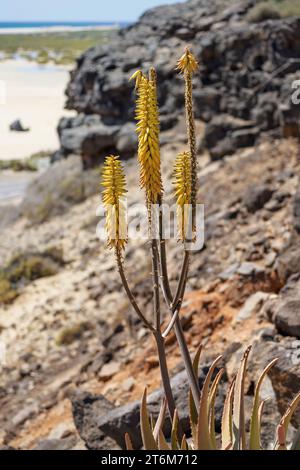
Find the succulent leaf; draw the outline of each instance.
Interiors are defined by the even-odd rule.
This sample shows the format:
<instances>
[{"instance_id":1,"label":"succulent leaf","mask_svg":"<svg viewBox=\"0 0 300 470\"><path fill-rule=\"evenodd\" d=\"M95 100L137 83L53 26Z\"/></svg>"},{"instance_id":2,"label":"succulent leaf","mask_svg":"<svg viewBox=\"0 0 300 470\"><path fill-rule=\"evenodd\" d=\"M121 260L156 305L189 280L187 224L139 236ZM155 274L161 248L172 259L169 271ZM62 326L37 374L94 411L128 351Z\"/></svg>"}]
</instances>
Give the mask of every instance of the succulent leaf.
<instances>
[{"instance_id":1,"label":"succulent leaf","mask_svg":"<svg viewBox=\"0 0 300 470\"><path fill-rule=\"evenodd\" d=\"M223 409L221 430L222 450L226 450L230 448L232 444L232 418L233 402L235 382L235 377L230 386L228 392L227 392Z\"/></svg>"},{"instance_id":2,"label":"succulent leaf","mask_svg":"<svg viewBox=\"0 0 300 470\"><path fill-rule=\"evenodd\" d=\"M128 433L125 433L125 440L126 450L134 450L133 447L130 436Z\"/></svg>"},{"instance_id":3,"label":"succulent leaf","mask_svg":"<svg viewBox=\"0 0 300 470\"><path fill-rule=\"evenodd\" d=\"M159 415L156 423L154 428L153 435L156 442L157 442L159 434L159 431L162 430L163 425L165 420L167 405L166 399L164 398L161 406Z\"/></svg>"},{"instance_id":4,"label":"succulent leaf","mask_svg":"<svg viewBox=\"0 0 300 470\"><path fill-rule=\"evenodd\" d=\"M171 437L172 450L177 450L179 449L178 438L178 424L179 422L177 409L176 409L174 414L172 426Z\"/></svg>"},{"instance_id":5,"label":"succulent leaf","mask_svg":"<svg viewBox=\"0 0 300 470\"><path fill-rule=\"evenodd\" d=\"M209 428L209 388L212 376L216 367L222 356L219 356L212 364L209 370L203 385L200 401L199 411L198 415L197 436L196 445L196 449L201 450L213 450L213 446L211 440Z\"/></svg>"},{"instance_id":6,"label":"succulent leaf","mask_svg":"<svg viewBox=\"0 0 300 470\"><path fill-rule=\"evenodd\" d=\"M286 436L291 419L295 411L300 403L300 392L293 400L289 406L286 412L282 418L278 427L279 431L279 432L283 432L281 428L283 428L284 432L285 437ZM277 438L277 441L275 445L275 449L278 446L280 446L280 442Z\"/></svg>"},{"instance_id":7,"label":"succulent leaf","mask_svg":"<svg viewBox=\"0 0 300 470\"><path fill-rule=\"evenodd\" d=\"M278 360L279 359L275 359L268 364L260 376L257 383L254 394L254 399L251 419L250 430L250 450L261 450L260 437L261 419L260 400L259 396L260 388L265 377Z\"/></svg>"},{"instance_id":8,"label":"succulent leaf","mask_svg":"<svg viewBox=\"0 0 300 470\"><path fill-rule=\"evenodd\" d=\"M196 441L197 430L198 416L198 412L197 407L194 401L192 392L189 389L189 412L190 420L192 435L194 442ZM201 344L196 352L193 362L193 369L196 376L197 378L199 374L199 367L200 357L202 349L202 345Z\"/></svg>"},{"instance_id":9,"label":"succulent leaf","mask_svg":"<svg viewBox=\"0 0 300 470\"><path fill-rule=\"evenodd\" d=\"M188 448L187 439L186 441L186 437L184 434L182 440L180 448L180 450L189 450Z\"/></svg>"},{"instance_id":10,"label":"succulent leaf","mask_svg":"<svg viewBox=\"0 0 300 470\"><path fill-rule=\"evenodd\" d=\"M211 389L209 395L209 427L211 439L212 444L214 449L217 449L217 445L215 431L215 401L217 393L219 383L224 372L224 369L221 369L216 376L211 387Z\"/></svg>"},{"instance_id":11,"label":"succulent leaf","mask_svg":"<svg viewBox=\"0 0 300 470\"><path fill-rule=\"evenodd\" d=\"M171 449L166 440L162 431L161 429L159 432L158 440L159 444L159 450L164 450L168 451L171 450Z\"/></svg>"},{"instance_id":12,"label":"succulent leaf","mask_svg":"<svg viewBox=\"0 0 300 470\"><path fill-rule=\"evenodd\" d=\"M246 371L247 361L252 347L248 347L244 354L240 367L237 374L234 392L233 409L233 420L232 424L233 428L233 450L245 450L246 446L245 425L244 400L244 388Z\"/></svg>"},{"instance_id":13,"label":"succulent leaf","mask_svg":"<svg viewBox=\"0 0 300 470\"><path fill-rule=\"evenodd\" d=\"M141 429L142 439L145 451L146 450L158 450L158 447L154 438L150 425L149 417L147 409L147 390L146 388L143 394L141 407L140 414Z\"/></svg>"}]
</instances>

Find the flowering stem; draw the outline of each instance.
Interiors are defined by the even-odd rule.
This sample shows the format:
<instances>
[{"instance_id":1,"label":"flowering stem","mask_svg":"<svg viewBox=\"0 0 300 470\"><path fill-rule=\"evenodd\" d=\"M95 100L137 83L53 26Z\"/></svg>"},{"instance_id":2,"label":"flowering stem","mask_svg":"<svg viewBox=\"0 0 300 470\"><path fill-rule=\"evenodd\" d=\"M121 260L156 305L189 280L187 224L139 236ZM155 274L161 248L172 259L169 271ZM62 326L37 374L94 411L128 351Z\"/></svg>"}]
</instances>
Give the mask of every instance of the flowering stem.
<instances>
[{"instance_id":1,"label":"flowering stem","mask_svg":"<svg viewBox=\"0 0 300 470\"><path fill-rule=\"evenodd\" d=\"M185 97L186 109L187 127L188 141L190 149L191 161L191 194L192 216L192 225L193 233L196 229L196 205L197 183L197 172L196 149L196 138L194 114L193 108L192 87L192 75L190 71L185 71Z\"/></svg>"},{"instance_id":2,"label":"flowering stem","mask_svg":"<svg viewBox=\"0 0 300 470\"><path fill-rule=\"evenodd\" d=\"M155 331L153 327L148 321L143 314L139 308L130 288L128 284L126 276L124 270L122 259L120 251L116 247L115 251L118 268L121 279L123 285L129 300L132 306L140 319L143 323L145 327L149 329L152 333Z\"/></svg>"},{"instance_id":3,"label":"flowering stem","mask_svg":"<svg viewBox=\"0 0 300 470\"><path fill-rule=\"evenodd\" d=\"M176 293L174 299L171 292L168 279L166 260L165 243L163 236L162 211L160 210L159 222L160 252L160 263L161 283L163 294L171 315L171 320L167 328L163 334L165 338L174 324L174 329L176 337L181 353L189 381L195 403L198 403L200 398L200 390L197 377L195 375L189 351L187 346L179 316L181 305L183 298L186 284L189 261L189 252L185 250L184 260Z\"/></svg>"},{"instance_id":4,"label":"flowering stem","mask_svg":"<svg viewBox=\"0 0 300 470\"><path fill-rule=\"evenodd\" d=\"M166 356L164 339L161 334L159 330L154 333L154 337L156 342L159 360L160 369L162 382L163 387L167 402L168 408L170 415L172 421L173 419L176 407L171 387L170 380L167 363Z\"/></svg>"}]
</instances>

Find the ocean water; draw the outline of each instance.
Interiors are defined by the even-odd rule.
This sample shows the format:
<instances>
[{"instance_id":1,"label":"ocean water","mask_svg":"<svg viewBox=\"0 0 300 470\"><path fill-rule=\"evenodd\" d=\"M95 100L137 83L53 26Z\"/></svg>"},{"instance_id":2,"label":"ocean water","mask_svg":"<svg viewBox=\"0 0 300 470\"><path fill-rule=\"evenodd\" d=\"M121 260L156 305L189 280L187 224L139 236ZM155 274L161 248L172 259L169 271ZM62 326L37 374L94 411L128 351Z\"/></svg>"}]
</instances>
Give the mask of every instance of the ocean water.
<instances>
[{"instance_id":1,"label":"ocean water","mask_svg":"<svg viewBox=\"0 0 300 470\"><path fill-rule=\"evenodd\" d=\"M107 26L111 26L117 24L114 22L78 22L60 21L55 22L0 22L0 29L12 29L41 28L64 27L72 27L76 28L81 27L88 27ZM127 25L129 23L123 22L116 23L122 27Z\"/></svg>"}]
</instances>

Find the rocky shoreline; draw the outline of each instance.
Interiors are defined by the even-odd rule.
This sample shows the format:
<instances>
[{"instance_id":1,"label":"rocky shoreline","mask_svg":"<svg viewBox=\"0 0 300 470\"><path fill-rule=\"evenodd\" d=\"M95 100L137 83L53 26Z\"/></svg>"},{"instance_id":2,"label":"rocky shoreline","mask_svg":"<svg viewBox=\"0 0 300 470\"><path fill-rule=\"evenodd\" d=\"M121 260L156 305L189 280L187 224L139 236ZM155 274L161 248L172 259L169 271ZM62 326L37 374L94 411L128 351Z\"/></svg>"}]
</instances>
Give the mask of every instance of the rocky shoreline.
<instances>
[{"instance_id":1,"label":"rocky shoreline","mask_svg":"<svg viewBox=\"0 0 300 470\"><path fill-rule=\"evenodd\" d=\"M206 123L205 135L201 145L209 150L212 161L233 153L238 149L254 145L266 134L273 137L299 137L299 106L292 103L293 83L300 78L299 46L300 18L292 18L249 22L247 15L256 4L256 0L246 0L235 3L231 1L215 0L208 4L206 0L190 0L181 4L158 7L145 13L137 23L119 31L108 45L98 46L89 50L78 59L76 68L71 72L71 77L67 90L67 107L80 113L76 118L62 119L58 126L61 148L54 158L64 157L71 153L81 153L87 166L92 166L102 160L107 153L119 153L125 158L133 156L136 140L133 123L134 119L134 96L129 78L138 68L146 70L150 64L157 68L162 131L177 126L183 107L180 79L175 71L176 61L187 44L191 46L200 64L200 71L195 80L195 116Z\"/></svg>"}]
</instances>

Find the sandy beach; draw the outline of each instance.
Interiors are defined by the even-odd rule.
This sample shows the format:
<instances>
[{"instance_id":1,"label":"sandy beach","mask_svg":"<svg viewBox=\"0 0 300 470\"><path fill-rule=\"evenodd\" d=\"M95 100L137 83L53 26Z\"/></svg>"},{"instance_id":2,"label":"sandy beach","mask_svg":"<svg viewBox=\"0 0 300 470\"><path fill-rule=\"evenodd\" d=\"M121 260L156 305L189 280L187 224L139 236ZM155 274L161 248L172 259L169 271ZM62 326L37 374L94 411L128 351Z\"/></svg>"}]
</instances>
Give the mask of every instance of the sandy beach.
<instances>
[{"instance_id":1,"label":"sandy beach","mask_svg":"<svg viewBox=\"0 0 300 470\"><path fill-rule=\"evenodd\" d=\"M92 31L108 31L119 28L121 26L117 23L112 25L110 24L106 25L84 26L64 26L66 25L58 26L37 27L15 28L0 28L0 35L13 34L45 34L63 32L69 32Z\"/></svg>"},{"instance_id":2,"label":"sandy beach","mask_svg":"<svg viewBox=\"0 0 300 470\"><path fill-rule=\"evenodd\" d=\"M69 68L65 66L42 65L19 59L0 62L0 108L0 159L26 158L34 153L45 150L56 150L59 145L56 127L59 120L63 115L71 115L75 113L64 110L65 97L64 93L69 77ZM30 132L13 132L9 130L9 126L15 119L20 119L24 127L30 127Z\"/></svg>"}]
</instances>

